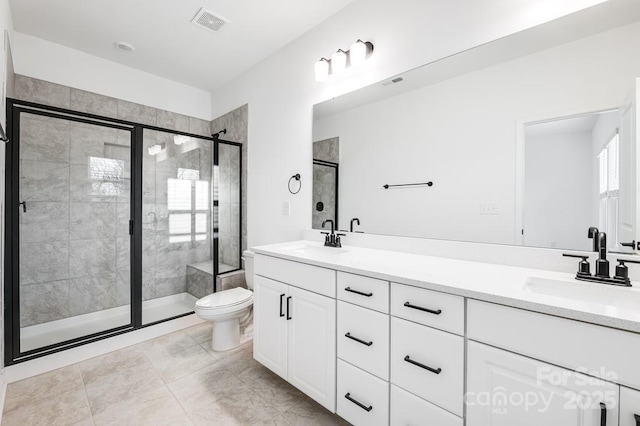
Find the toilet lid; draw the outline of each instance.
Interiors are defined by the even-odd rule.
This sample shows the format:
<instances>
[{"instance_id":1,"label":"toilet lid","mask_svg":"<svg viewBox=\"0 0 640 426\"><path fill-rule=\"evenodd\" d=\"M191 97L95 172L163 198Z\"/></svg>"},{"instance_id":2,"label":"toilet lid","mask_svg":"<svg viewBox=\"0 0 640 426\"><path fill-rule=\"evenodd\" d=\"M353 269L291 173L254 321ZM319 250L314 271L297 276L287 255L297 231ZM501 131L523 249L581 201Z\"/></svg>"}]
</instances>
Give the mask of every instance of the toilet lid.
<instances>
[{"instance_id":1,"label":"toilet lid","mask_svg":"<svg viewBox=\"0 0 640 426\"><path fill-rule=\"evenodd\" d=\"M243 303L251 298L253 294L250 290L240 287L230 289L214 293L204 297L196 301L196 306L205 309L212 309L231 306Z\"/></svg>"}]
</instances>

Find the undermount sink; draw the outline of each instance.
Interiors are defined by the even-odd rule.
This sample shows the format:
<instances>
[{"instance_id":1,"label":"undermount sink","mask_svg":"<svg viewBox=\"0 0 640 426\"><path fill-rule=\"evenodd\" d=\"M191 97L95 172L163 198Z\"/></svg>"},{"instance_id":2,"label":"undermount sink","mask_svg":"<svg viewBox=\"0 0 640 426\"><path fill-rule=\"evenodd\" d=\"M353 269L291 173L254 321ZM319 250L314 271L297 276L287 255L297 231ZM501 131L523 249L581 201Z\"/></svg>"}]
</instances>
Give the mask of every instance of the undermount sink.
<instances>
[{"instance_id":1,"label":"undermount sink","mask_svg":"<svg viewBox=\"0 0 640 426\"><path fill-rule=\"evenodd\" d=\"M302 244L295 245L282 247L282 249L288 251L300 254L315 255L336 255L348 252L348 250L341 248L328 247L322 246L318 246Z\"/></svg>"},{"instance_id":2,"label":"undermount sink","mask_svg":"<svg viewBox=\"0 0 640 426\"><path fill-rule=\"evenodd\" d=\"M561 280L537 277L527 277L524 287L525 291L541 295L555 297L594 304L603 305L627 309L640 309L640 290L629 287L618 287L605 284L591 283L574 280Z\"/></svg>"}]
</instances>

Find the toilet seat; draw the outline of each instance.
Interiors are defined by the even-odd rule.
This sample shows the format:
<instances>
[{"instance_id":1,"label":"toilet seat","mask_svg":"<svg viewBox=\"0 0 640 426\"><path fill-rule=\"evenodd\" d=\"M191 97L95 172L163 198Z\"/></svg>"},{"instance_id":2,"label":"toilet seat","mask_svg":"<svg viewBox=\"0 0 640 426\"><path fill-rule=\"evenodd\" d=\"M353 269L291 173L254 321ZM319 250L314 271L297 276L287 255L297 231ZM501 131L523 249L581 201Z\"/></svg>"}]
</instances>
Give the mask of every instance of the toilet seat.
<instances>
[{"instance_id":1,"label":"toilet seat","mask_svg":"<svg viewBox=\"0 0 640 426\"><path fill-rule=\"evenodd\" d=\"M253 292L244 288L238 287L236 288L230 289L214 293L199 299L196 303L196 308L201 310L208 311L223 309L243 304L253 298Z\"/></svg>"}]
</instances>

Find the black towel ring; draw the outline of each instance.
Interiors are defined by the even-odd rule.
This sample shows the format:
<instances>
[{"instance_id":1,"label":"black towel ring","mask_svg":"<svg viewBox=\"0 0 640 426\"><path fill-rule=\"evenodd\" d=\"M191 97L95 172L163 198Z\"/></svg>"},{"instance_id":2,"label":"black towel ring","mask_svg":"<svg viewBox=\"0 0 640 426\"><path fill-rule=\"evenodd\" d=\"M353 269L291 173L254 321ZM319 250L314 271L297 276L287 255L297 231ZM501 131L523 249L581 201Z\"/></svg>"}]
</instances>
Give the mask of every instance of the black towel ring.
<instances>
[{"instance_id":1,"label":"black towel ring","mask_svg":"<svg viewBox=\"0 0 640 426\"><path fill-rule=\"evenodd\" d=\"M296 194L300 192L301 188L301 178L300 174L294 174L289 180L288 185L288 189L291 194ZM295 181L298 181L299 185L298 189L294 192L291 188L291 183L295 178Z\"/></svg>"}]
</instances>

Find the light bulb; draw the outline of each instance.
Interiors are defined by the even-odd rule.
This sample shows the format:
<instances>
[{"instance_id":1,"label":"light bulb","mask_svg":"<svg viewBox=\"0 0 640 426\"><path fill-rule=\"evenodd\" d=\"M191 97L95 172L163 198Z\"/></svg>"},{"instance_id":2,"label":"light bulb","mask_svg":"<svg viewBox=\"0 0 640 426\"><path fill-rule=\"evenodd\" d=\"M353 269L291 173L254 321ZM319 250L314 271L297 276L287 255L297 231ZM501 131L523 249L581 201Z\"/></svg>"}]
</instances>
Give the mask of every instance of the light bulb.
<instances>
[{"instance_id":1,"label":"light bulb","mask_svg":"<svg viewBox=\"0 0 640 426\"><path fill-rule=\"evenodd\" d=\"M364 62L367 58L368 51L368 47L366 43L361 40L359 40L351 45L349 53L350 61L352 66L357 66Z\"/></svg>"},{"instance_id":2,"label":"light bulb","mask_svg":"<svg viewBox=\"0 0 640 426\"><path fill-rule=\"evenodd\" d=\"M340 49L335 53L331 57L331 70L332 74L340 74L344 72L346 68L347 60L347 55L344 51Z\"/></svg>"},{"instance_id":3,"label":"light bulb","mask_svg":"<svg viewBox=\"0 0 640 426\"><path fill-rule=\"evenodd\" d=\"M325 57L315 63L315 78L317 82L323 82L327 80L329 75L329 62Z\"/></svg>"}]
</instances>

